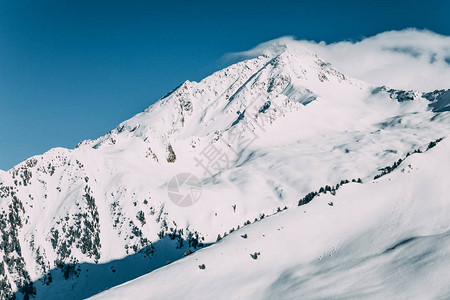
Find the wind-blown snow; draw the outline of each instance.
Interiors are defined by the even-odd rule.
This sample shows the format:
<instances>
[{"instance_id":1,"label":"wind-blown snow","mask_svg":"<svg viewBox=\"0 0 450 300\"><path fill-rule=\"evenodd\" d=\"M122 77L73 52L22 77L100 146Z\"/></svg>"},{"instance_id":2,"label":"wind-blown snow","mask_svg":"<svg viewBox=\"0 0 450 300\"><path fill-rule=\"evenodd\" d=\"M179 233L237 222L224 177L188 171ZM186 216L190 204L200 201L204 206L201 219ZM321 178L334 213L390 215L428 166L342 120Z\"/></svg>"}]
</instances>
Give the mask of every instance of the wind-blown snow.
<instances>
[{"instance_id":1,"label":"wind-blown snow","mask_svg":"<svg viewBox=\"0 0 450 300\"><path fill-rule=\"evenodd\" d=\"M346 74L376 85L387 85L400 89L415 89L425 91L429 91L437 89L447 89L450 81L450 37L437 34L430 31L411 28L406 30L384 32L371 37L366 37L358 41L345 41L328 44L324 42L317 43L312 41L296 40L292 37L285 37L272 41L264 43L251 50L227 55L228 58L243 57L254 57L266 52L274 44L286 44L309 49L333 65Z\"/></svg>"}]
</instances>

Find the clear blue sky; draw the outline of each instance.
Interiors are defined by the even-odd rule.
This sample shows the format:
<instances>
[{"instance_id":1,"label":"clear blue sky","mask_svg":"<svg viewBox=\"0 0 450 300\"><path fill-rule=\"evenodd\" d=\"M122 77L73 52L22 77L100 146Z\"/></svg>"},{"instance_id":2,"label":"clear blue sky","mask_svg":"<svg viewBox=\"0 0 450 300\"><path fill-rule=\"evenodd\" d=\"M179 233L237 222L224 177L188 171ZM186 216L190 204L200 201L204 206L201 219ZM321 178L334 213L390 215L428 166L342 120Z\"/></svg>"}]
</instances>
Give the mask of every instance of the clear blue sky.
<instances>
[{"instance_id":1,"label":"clear blue sky","mask_svg":"<svg viewBox=\"0 0 450 300\"><path fill-rule=\"evenodd\" d=\"M262 42L282 36L293 35L298 38L330 42L344 40L355 40L384 31L409 27L424 28L450 36L449 1L383 1L201 1L144 1L62 0L47 1L0 0L0 169L6 170L30 156L42 153L56 146L72 148L81 140L98 137L112 129L119 123L141 111L184 80L199 80L225 65L221 58L225 53L246 50Z\"/></svg>"}]
</instances>

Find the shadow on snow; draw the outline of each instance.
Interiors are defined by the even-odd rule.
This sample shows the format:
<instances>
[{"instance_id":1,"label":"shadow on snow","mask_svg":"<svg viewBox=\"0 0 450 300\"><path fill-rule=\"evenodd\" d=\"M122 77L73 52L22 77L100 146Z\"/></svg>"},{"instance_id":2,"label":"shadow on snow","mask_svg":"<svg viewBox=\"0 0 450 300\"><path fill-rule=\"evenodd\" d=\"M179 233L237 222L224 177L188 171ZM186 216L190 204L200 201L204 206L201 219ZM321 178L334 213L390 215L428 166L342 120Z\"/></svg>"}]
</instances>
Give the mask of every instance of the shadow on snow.
<instances>
[{"instance_id":1,"label":"shadow on snow","mask_svg":"<svg viewBox=\"0 0 450 300\"><path fill-rule=\"evenodd\" d=\"M140 251L120 259L101 264L89 263L81 263L73 265L65 265L61 268L55 268L50 271L51 277L51 283L47 285L43 277L35 281L34 285L36 289L36 299L84 299L90 297L108 289L139 277L184 257L184 253L189 249L197 251L188 247L188 242L183 240L184 247L176 249L177 242L166 235L163 239L159 240L153 244L154 250L154 254L147 255L147 250L151 250L151 244ZM28 298L28 296L20 292L15 292L16 299ZM207 244L198 249L211 245Z\"/></svg>"}]
</instances>

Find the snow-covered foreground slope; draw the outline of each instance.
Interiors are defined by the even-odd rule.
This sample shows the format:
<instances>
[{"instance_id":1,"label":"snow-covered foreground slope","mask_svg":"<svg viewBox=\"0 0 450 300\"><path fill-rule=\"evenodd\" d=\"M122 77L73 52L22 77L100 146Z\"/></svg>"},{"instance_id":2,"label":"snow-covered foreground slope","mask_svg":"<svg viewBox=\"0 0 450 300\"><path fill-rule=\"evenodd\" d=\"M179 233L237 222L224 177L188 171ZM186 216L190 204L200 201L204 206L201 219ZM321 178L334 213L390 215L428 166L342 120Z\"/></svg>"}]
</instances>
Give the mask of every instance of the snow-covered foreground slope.
<instances>
[{"instance_id":1,"label":"snow-covered foreground slope","mask_svg":"<svg viewBox=\"0 0 450 300\"><path fill-rule=\"evenodd\" d=\"M33 157L6 172L0 172L0 299L30 295L45 298L81 299L155 270L195 250L216 242L217 238L282 209L296 207L299 200L327 185L334 186L342 181L360 178L367 183L386 166L390 166L418 148L424 151L430 142L450 135L449 90L429 92L391 90L386 87L374 87L341 73L309 51L287 44L274 46L263 55L233 65L215 73L199 82L185 82L151 106L100 138L81 142L76 149L55 148L42 155ZM192 189L177 190L180 180L179 174L198 179ZM301 225L307 230L316 235L314 225Z\"/></svg>"},{"instance_id":2,"label":"snow-covered foreground slope","mask_svg":"<svg viewBox=\"0 0 450 300\"><path fill-rule=\"evenodd\" d=\"M284 211L247 226L231 234L216 244L142 277L98 295L92 299L448 299L450 295L450 167L450 140L446 139L426 153L410 155L395 171L378 179L362 183L351 183L340 188L334 196L329 193L320 196L309 204ZM260 253L256 260L251 257L255 252ZM200 269L198 265L204 265L206 269Z\"/></svg>"}]
</instances>

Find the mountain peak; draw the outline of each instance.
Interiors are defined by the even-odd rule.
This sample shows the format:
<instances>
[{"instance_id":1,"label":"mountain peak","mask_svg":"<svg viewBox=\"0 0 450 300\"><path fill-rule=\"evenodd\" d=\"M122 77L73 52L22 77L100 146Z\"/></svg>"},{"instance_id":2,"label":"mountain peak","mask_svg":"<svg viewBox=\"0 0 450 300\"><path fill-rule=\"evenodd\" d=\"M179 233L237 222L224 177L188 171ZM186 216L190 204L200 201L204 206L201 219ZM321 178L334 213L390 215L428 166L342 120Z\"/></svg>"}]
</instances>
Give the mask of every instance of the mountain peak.
<instances>
[{"instance_id":1,"label":"mountain peak","mask_svg":"<svg viewBox=\"0 0 450 300\"><path fill-rule=\"evenodd\" d=\"M138 136L144 139L151 139L163 137L169 140L171 136L186 135L197 135L204 136L213 134L216 129L224 130L236 121L236 114L244 116L244 112L249 113L247 109L255 105L257 111L270 103L274 105L286 105L291 106L306 105L322 96L334 98L337 91L348 94L354 94L364 88L366 84L346 76L321 59L317 55L287 39L279 39L266 46L257 57L241 61L214 73L199 82L195 82L187 80L171 91L141 113L119 125L115 130L98 140L95 147L103 145L106 140L111 144L111 136L116 134Z\"/></svg>"},{"instance_id":2,"label":"mountain peak","mask_svg":"<svg viewBox=\"0 0 450 300\"><path fill-rule=\"evenodd\" d=\"M249 59L254 58L260 56L268 57L269 58L273 58L285 52L290 52L296 55L314 55L311 51L302 46L295 42L294 37L283 37L266 42L259 45L253 49L247 51L235 53L230 55L232 57L236 57Z\"/></svg>"}]
</instances>

